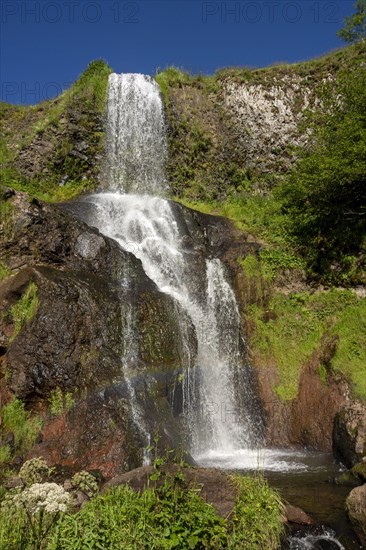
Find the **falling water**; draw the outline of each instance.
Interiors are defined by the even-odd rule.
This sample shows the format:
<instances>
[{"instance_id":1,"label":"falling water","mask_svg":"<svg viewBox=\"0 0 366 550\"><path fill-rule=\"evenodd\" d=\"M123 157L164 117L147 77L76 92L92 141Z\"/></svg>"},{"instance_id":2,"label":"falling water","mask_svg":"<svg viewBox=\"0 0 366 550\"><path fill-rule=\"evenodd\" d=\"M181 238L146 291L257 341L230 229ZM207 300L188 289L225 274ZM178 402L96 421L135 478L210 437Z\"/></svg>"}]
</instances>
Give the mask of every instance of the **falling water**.
<instances>
[{"instance_id":1,"label":"falling water","mask_svg":"<svg viewBox=\"0 0 366 550\"><path fill-rule=\"evenodd\" d=\"M158 85L151 77L140 74L111 74L109 78L106 135L106 147L105 164L102 171L102 187L111 190L116 190L127 193L143 193L160 194L167 189L164 169L167 155L167 146L163 112L163 106Z\"/></svg>"},{"instance_id":2,"label":"falling water","mask_svg":"<svg viewBox=\"0 0 366 550\"><path fill-rule=\"evenodd\" d=\"M184 421L192 454L197 456L210 450L235 450L256 445L260 441L263 429L262 416L257 410L251 370L243 359L243 342L240 327L240 317L234 293L227 279L224 266L218 259L206 259L202 248L193 242L184 225L178 221L179 214L168 201L160 198L167 187L164 173L167 151L162 103L159 87L153 79L139 74L112 74L109 78L106 141L106 160L102 176L104 187L113 192L95 194L84 199L94 205L93 219L88 221L106 235L116 240L122 248L133 253L141 262L146 273L156 284L160 291L174 298L187 313L195 328L198 346L197 356L187 362L183 378ZM135 406L134 413L135 420L140 426L140 432L145 432L139 413ZM133 320L130 319L126 337L133 338ZM181 334L187 333L182 326Z\"/></svg>"},{"instance_id":3,"label":"falling water","mask_svg":"<svg viewBox=\"0 0 366 550\"><path fill-rule=\"evenodd\" d=\"M187 313L195 328L198 344L198 352L195 361L186 366L183 380L184 392L184 411L192 455L197 457L208 450L233 450L258 444L262 430L261 417L255 414L253 407L255 397L251 387L251 372L248 365L243 361L243 345L240 327L240 317L234 293L227 280L223 264L217 259L205 259L200 247L194 246L167 200L145 195L125 195L117 193L104 193L90 196L84 199L94 205L93 223L106 235L114 239L126 250L133 251L134 255L141 260L145 272L156 284L160 291L176 299Z\"/></svg>"}]
</instances>

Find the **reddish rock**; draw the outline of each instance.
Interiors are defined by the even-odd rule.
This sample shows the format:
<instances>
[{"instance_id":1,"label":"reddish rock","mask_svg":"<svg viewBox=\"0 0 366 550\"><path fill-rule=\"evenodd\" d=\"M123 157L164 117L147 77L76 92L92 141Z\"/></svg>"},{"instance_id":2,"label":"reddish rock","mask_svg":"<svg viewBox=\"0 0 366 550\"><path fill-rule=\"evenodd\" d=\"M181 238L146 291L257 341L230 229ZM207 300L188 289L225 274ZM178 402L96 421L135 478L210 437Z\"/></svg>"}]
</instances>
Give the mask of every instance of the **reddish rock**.
<instances>
[{"instance_id":1,"label":"reddish rock","mask_svg":"<svg viewBox=\"0 0 366 550\"><path fill-rule=\"evenodd\" d=\"M313 519L300 508L292 505L288 503L285 507L284 513L287 522L292 523L303 525L312 525L315 523Z\"/></svg>"}]
</instances>

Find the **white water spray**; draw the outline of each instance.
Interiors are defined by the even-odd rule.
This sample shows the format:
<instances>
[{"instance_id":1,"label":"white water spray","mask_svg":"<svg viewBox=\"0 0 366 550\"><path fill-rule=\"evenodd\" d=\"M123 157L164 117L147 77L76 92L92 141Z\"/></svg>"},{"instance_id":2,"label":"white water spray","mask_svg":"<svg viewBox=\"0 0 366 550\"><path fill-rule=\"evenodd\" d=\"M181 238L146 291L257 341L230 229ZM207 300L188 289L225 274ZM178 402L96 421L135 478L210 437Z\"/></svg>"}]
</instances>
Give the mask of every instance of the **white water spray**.
<instances>
[{"instance_id":1,"label":"white water spray","mask_svg":"<svg viewBox=\"0 0 366 550\"><path fill-rule=\"evenodd\" d=\"M174 298L187 313L195 328L198 346L197 358L194 363L187 365L184 375L184 414L190 441L191 452L195 457L210 450L236 450L258 444L261 432L261 418L254 417L250 408L253 398L248 387L249 379L244 380L249 368L242 360L242 345L239 313L234 293L226 279L224 265L217 259L205 260L201 248L187 241L187 234L181 230L169 202L163 199L141 195L122 195L118 193L104 193L90 196L86 200L94 205L94 224L106 235L116 240L123 249L131 251L142 263L144 271L156 284L160 291ZM236 389L241 391L245 399L239 399ZM244 383L237 387L237 380L241 377Z\"/></svg>"},{"instance_id":2,"label":"white water spray","mask_svg":"<svg viewBox=\"0 0 366 550\"><path fill-rule=\"evenodd\" d=\"M128 193L143 193L160 194L167 190L164 170L167 156L167 146L163 112L163 104L161 100L159 86L152 78L141 74L111 74L109 78L106 135L106 156L101 179L103 188Z\"/></svg>"}]
</instances>

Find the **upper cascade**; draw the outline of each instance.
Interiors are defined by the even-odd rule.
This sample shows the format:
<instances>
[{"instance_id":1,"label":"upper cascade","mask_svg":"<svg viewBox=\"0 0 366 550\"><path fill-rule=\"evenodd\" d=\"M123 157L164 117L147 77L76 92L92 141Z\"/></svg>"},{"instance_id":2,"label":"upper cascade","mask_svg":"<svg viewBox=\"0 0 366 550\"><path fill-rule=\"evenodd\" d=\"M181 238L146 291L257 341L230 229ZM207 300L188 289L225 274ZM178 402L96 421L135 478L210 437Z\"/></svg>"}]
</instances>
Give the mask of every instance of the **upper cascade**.
<instances>
[{"instance_id":1,"label":"upper cascade","mask_svg":"<svg viewBox=\"0 0 366 550\"><path fill-rule=\"evenodd\" d=\"M162 195L167 191L168 187L165 175L165 165L167 157L167 144L164 119L164 109L159 87L155 80L146 75L129 73L119 75L114 73L109 76L106 134L106 155L105 164L102 171L102 187L109 190L127 193Z\"/></svg>"}]
</instances>

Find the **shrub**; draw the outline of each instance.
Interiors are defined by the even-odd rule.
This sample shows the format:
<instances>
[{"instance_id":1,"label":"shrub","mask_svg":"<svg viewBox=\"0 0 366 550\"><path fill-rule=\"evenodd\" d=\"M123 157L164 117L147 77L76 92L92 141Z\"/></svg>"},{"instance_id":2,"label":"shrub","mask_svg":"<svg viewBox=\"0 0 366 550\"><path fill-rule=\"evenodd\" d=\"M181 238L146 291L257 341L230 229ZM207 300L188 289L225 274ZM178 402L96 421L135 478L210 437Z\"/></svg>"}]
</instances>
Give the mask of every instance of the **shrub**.
<instances>
[{"instance_id":1,"label":"shrub","mask_svg":"<svg viewBox=\"0 0 366 550\"><path fill-rule=\"evenodd\" d=\"M49 400L49 404L50 410L53 415L57 416L65 412L68 412L72 408L74 404L74 400L72 396L71 392L66 392L65 395L59 387L52 391Z\"/></svg>"},{"instance_id":2,"label":"shrub","mask_svg":"<svg viewBox=\"0 0 366 550\"><path fill-rule=\"evenodd\" d=\"M75 490L79 490L86 494L90 498L95 497L98 493L98 485L96 480L93 475L86 471L82 471L75 474L71 479L71 483Z\"/></svg>"},{"instance_id":3,"label":"shrub","mask_svg":"<svg viewBox=\"0 0 366 550\"><path fill-rule=\"evenodd\" d=\"M53 469L49 468L47 464L43 458L34 458L25 462L22 466L20 470L19 475L26 485L31 485L35 483L40 483L44 482L49 478L53 471Z\"/></svg>"}]
</instances>

